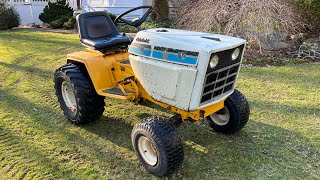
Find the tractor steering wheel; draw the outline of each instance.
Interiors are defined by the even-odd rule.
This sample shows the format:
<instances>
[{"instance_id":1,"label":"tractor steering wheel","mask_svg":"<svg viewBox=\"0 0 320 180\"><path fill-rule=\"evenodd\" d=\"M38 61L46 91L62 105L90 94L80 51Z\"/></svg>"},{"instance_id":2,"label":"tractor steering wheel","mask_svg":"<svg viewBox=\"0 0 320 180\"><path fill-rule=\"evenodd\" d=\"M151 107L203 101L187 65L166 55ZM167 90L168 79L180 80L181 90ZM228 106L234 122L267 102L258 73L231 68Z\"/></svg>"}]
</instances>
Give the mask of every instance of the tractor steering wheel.
<instances>
[{"instance_id":1,"label":"tractor steering wheel","mask_svg":"<svg viewBox=\"0 0 320 180\"><path fill-rule=\"evenodd\" d=\"M134 8L127 11L118 16L114 21L114 23L116 26L120 24L127 24L131 26L133 26L139 29L139 30L141 29L140 26L147 18L152 12L153 10L151 6L140 6L135 8ZM148 9L142 17L137 20L133 21L130 21L123 18L123 16L124 16L134 11L138 10L141 9Z\"/></svg>"}]
</instances>

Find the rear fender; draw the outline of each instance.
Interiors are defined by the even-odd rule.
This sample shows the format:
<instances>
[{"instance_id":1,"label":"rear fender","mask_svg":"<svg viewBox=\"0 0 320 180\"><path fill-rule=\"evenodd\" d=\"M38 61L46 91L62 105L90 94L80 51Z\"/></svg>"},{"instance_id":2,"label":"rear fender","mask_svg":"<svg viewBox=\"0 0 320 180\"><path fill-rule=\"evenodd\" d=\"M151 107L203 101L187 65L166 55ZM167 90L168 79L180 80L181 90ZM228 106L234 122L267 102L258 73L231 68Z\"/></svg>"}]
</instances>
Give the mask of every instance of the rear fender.
<instances>
[{"instance_id":1,"label":"rear fender","mask_svg":"<svg viewBox=\"0 0 320 180\"><path fill-rule=\"evenodd\" d=\"M84 64L92 82L96 90L96 91L99 95L103 95L103 90L113 87L114 78L111 72L113 62L116 62L116 58L113 55L105 56L103 54L90 52L86 52L82 51L84 52L78 52L72 53L67 55L67 62L70 63L78 62Z\"/></svg>"}]
</instances>

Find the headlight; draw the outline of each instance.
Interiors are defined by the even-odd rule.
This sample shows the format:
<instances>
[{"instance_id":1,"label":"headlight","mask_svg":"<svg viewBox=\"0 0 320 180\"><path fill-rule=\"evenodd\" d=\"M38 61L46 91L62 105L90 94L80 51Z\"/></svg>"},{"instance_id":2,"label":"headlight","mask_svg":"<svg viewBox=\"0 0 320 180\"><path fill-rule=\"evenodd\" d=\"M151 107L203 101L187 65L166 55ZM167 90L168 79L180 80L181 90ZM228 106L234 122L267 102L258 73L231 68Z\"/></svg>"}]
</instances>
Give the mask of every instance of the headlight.
<instances>
[{"instance_id":1,"label":"headlight","mask_svg":"<svg viewBox=\"0 0 320 180\"><path fill-rule=\"evenodd\" d=\"M232 56L232 60L236 60L240 55L240 50L241 49L237 48L233 51Z\"/></svg>"},{"instance_id":2,"label":"headlight","mask_svg":"<svg viewBox=\"0 0 320 180\"><path fill-rule=\"evenodd\" d=\"M214 55L210 60L210 64L209 62L210 68L214 68L218 63L219 61L219 57L216 55Z\"/></svg>"}]
</instances>

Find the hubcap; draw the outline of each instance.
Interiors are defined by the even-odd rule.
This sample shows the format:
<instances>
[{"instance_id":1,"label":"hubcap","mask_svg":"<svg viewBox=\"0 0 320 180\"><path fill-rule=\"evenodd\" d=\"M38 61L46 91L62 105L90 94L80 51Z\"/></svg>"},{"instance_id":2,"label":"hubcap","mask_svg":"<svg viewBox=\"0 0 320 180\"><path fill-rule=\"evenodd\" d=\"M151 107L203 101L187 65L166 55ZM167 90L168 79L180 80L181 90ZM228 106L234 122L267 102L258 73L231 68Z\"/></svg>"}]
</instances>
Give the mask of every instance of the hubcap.
<instances>
[{"instance_id":1,"label":"hubcap","mask_svg":"<svg viewBox=\"0 0 320 180\"><path fill-rule=\"evenodd\" d=\"M77 108L76 98L71 85L67 82L65 80L62 84L61 89L62 95L65 103L68 108L73 112L74 112L78 109Z\"/></svg>"},{"instance_id":2,"label":"hubcap","mask_svg":"<svg viewBox=\"0 0 320 180\"><path fill-rule=\"evenodd\" d=\"M230 114L229 110L225 107L224 108L215 113L214 113L211 115L210 116L213 122L217 124L218 125L222 126L227 124L228 123L230 118Z\"/></svg>"},{"instance_id":3,"label":"hubcap","mask_svg":"<svg viewBox=\"0 0 320 180\"><path fill-rule=\"evenodd\" d=\"M154 166L156 165L158 160L157 157L157 153L153 145L149 139L144 136L141 136L138 140L138 148L141 155L145 162L152 166Z\"/></svg>"}]
</instances>

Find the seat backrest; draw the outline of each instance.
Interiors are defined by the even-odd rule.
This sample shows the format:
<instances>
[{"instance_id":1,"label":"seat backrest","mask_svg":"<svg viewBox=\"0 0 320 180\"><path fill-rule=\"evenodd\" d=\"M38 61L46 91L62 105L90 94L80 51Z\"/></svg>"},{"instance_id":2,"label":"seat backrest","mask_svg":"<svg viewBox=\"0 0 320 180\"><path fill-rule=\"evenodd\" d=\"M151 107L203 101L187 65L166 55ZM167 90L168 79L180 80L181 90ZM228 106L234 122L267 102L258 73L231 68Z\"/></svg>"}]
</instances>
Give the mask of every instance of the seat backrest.
<instances>
[{"instance_id":1,"label":"seat backrest","mask_svg":"<svg viewBox=\"0 0 320 180\"><path fill-rule=\"evenodd\" d=\"M112 37L118 35L119 33L116 27L111 19L107 13L107 12L102 11L98 11L96 12L91 12L85 13L78 15L76 19L77 19L78 28L81 41L83 40L81 39L96 39Z\"/></svg>"}]
</instances>

